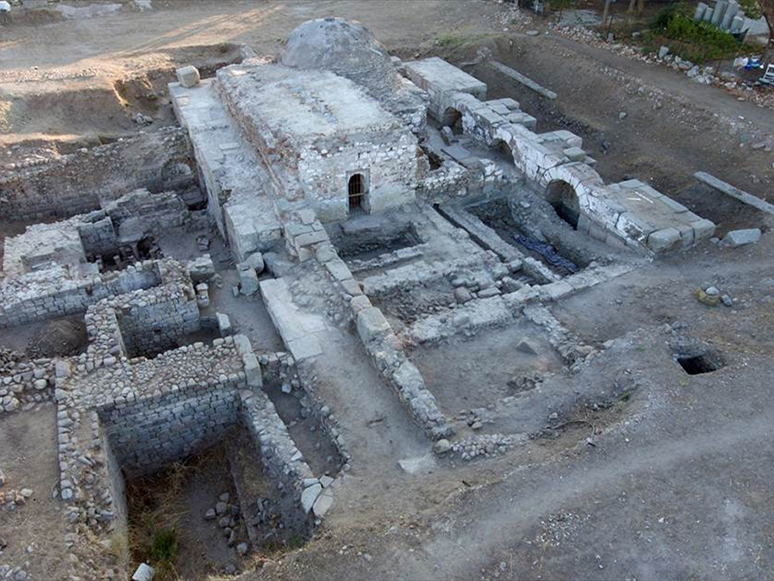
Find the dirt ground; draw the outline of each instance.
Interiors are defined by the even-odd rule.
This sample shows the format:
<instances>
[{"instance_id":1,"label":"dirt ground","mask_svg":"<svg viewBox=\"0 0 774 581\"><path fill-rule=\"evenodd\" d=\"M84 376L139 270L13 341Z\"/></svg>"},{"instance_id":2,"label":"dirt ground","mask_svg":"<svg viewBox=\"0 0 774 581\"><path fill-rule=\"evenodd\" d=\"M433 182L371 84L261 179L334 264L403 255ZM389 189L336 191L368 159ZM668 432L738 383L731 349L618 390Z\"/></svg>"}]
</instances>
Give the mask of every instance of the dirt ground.
<instances>
[{"instance_id":1,"label":"dirt ground","mask_svg":"<svg viewBox=\"0 0 774 581\"><path fill-rule=\"evenodd\" d=\"M173 465L152 475L127 481L128 515L132 556L135 567L142 562L155 561L153 553L154 535L165 529L173 531L178 543L174 561L160 572L162 579L205 579L212 574L222 573L228 564L241 569L241 560L233 546L229 546L216 520L205 520L204 513L215 506L222 494L229 494L232 499L236 497L223 442L220 443L185 462ZM237 542L247 541L242 527Z\"/></svg>"},{"instance_id":2,"label":"dirt ground","mask_svg":"<svg viewBox=\"0 0 774 581\"><path fill-rule=\"evenodd\" d=\"M44 579L49 571L54 571L61 567L65 553L65 522L59 500L51 495L58 489L59 476L55 417L56 413L54 406L4 418L0 423L0 462L6 481L0 490L3 495L10 490L30 489L33 493L24 505L11 512L0 512L0 536L8 546L0 549L0 566L11 563L22 566L32 578Z\"/></svg>"},{"instance_id":3,"label":"dirt ground","mask_svg":"<svg viewBox=\"0 0 774 581\"><path fill-rule=\"evenodd\" d=\"M592 367L556 383L564 394L609 390L621 373L638 379L628 401L595 413L592 431L582 424L520 446L501 459L460 465L445 461L420 475L406 474L390 459L424 454L427 442L412 427L383 420L397 404L389 392L371 401L362 386L380 382L360 351L349 370L323 366L320 390L346 422L354 425L353 464L345 501L335 506L316 538L301 549L265 561L243 579L525 579L769 578L774 564L774 537L771 529L774 417L769 385L774 343L772 243L765 234L760 244L735 250L704 244L573 296L551 307L555 317L590 345L616 342ZM238 60L238 45L245 42L260 54L274 54L297 23L332 14L362 21L402 59L439 54L487 82L490 97L512 96L538 120L538 131L566 128L580 135L606 181L640 177L719 225L719 233L738 227L771 227L771 219L694 184L690 174L701 169L774 202L774 153L753 146L774 133L774 114L719 90L690 82L682 73L632 60L543 31L546 23L510 24L504 5L484 0L425 0L418 2L203 0L154 0L151 13L127 9L93 19L0 26L0 160L6 162L41 148L61 152L174 123L164 86L178 64L196 64L209 74L218 65ZM57 503L50 494L57 481L54 408L11 416L0 423L0 464L12 487L23 465L24 485L36 491L32 503L0 518L0 536L13 541L0 555L0 562L28 562L31 579L55 578L67 568ZM471 381L479 404L498 398L509 369L508 332L478 337L466 354L474 360L470 369L455 364L453 351L427 354L424 370L452 408L462 407ZM689 377L675 361L669 343L675 332L701 339L720 351L728 364L718 371ZM229 301L231 281L224 278L221 301L260 348L282 348L265 310L243 301ZM485 62L493 57L559 93L551 103L499 76ZM734 299L734 307L707 307L694 300L695 288L712 283ZM343 359L360 345L349 339L333 346ZM132 119L138 112L152 116L154 123L141 128ZM0 220L0 239L14 230ZM536 425L547 419L551 409L542 408ZM30 525L45 521L46 535ZM538 37L524 34L528 27L540 30Z\"/></svg>"},{"instance_id":4,"label":"dirt ground","mask_svg":"<svg viewBox=\"0 0 774 581\"><path fill-rule=\"evenodd\" d=\"M437 347L416 349L412 354L412 359L424 377L429 389L437 397L444 412L452 416L473 408L496 407L503 398L517 395L523 385L522 379L554 373L562 369L562 360L538 328L526 321L521 321L502 330L493 331L468 340L459 338ZM497 423L491 426L484 424L485 431L491 430L496 433L509 433L526 431L527 427L523 425L504 425ZM491 366L490 360L500 361L499 365Z\"/></svg>"}]
</instances>

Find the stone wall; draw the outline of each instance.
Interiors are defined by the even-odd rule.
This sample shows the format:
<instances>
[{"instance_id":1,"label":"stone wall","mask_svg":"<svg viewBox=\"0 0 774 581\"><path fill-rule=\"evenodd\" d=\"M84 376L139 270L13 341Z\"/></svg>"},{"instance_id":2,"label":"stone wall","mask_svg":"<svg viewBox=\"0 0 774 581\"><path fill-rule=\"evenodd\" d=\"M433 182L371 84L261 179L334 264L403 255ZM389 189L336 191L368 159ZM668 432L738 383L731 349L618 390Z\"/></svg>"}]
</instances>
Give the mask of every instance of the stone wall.
<instances>
[{"instance_id":1,"label":"stone wall","mask_svg":"<svg viewBox=\"0 0 774 581\"><path fill-rule=\"evenodd\" d=\"M54 359L46 358L36 359L30 362L25 360L23 355L0 348L0 413L17 411L50 400L55 382L55 369L59 365Z\"/></svg>"},{"instance_id":2,"label":"stone wall","mask_svg":"<svg viewBox=\"0 0 774 581\"><path fill-rule=\"evenodd\" d=\"M191 218L187 207L175 191L152 193L145 189L137 189L116 200L103 204L104 209L120 232L122 224L133 221L141 224L144 232L157 234L162 233L169 228L177 228L183 226Z\"/></svg>"},{"instance_id":3,"label":"stone wall","mask_svg":"<svg viewBox=\"0 0 774 581\"><path fill-rule=\"evenodd\" d=\"M89 149L82 149L75 153L37 162L28 162L22 165L8 164L2 168L0 180L0 218L14 220L30 220L54 216L65 217L94 210L105 200L113 200L130 191L142 187L157 192L194 183L196 176L187 133L180 128L167 128L153 133L143 133L131 138L121 139L114 143Z\"/></svg>"},{"instance_id":4,"label":"stone wall","mask_svg":"<svg viewBox=\"0 0 774 581\"><path fill-rule=\"evenodd\" d=\"M115 306L117 319L124 346L129 357L150 356L178 346L184 337L201 329L199 312L194 293L189 283L159 287L141 295L138 299L130 302L122 298L115 302L122 303Z\"/></svg>"},{"instance_id":5,"label":"stone wall","mask_svg":"<svg viewBox=\"0 0 774 581\"><path fill-rule=\"evenodd\" d=\"M39 272L32 272L19 277L4 280L0 288L0 328L12 327L23 324L72 314L85 311L88 306L108 297L154 286L162 281L156 262L151 261L135 264L122 271L99 274L82 278L73 276L69 269L59 267Z\"/></svg>"},{"instance_id":6,"label":"stone wall","mask_svg":"<svg viewBox=\"0 0 774 581\"><path fill-rule=\"evenodd\" d=\"M369 212L377 212L413 201L417 184L417 139L406 129L385 132L372 132L350 136L349 143L316 143L314 147L306 148L300 152L298 163L299 178L303 184L306 195L321 221L330 221L345 218L349 213L348 181L353 174L358 173L364 175L367 191L363 205Z\"/></svg>"},{"instance_id":7,"label":"stone wall","mask_svg":"<svg viewBox=\"0 0 774 581\"><path fill-rule=\"evenodd\" d=\"M103 210L97 210L86 215L81 218L81 222L77 227L78 231L84 251L87 256L99 256L114 252L118 249L118 242L113 222L110 217L107 216Z\"/></svg>"},{"instance_id":8,"label":"stone wall","mask_svg":"<svg viewBox=\"0 0 774 581\"><path fill-rule=\"evenodd\" d=\"M415 422L423 428L429 437L436 440L451 435L453 429L440 409L436 398L427 388L420 372L408 359L401 342L380 309L373 306L368 298L354 281L351 272L345 263L338 256L333 246L328 243L317 250L316 258L325 268L332 280L340 285L345 294L351 297L348 306L355 321L358 335L374 365L397 395Z\"/></svg>"},{"instance_id":9,"label":"stone wall","mask_svg":"<svg viewBox=\"0 0 774 581\"><path fill-rule=\"evenodd\" d=\"M218 441L226 430L237 423L239 403L237 386L218 385L214 388L182 390L122 405L115 403L101 409L99 413L118 465L130 476L152 472L169 463L180 460Z\"/></svg>"}]
</instances>

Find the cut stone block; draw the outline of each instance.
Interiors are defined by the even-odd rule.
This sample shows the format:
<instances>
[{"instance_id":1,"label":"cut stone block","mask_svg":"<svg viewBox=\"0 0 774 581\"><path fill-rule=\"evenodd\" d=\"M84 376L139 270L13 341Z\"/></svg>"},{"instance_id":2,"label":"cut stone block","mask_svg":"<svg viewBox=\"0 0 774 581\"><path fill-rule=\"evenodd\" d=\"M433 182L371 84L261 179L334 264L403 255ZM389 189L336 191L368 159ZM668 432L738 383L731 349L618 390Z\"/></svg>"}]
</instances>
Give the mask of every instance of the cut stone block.
<instances>
[{"instance_id":1,"label":"cut stone block","mask_svg":"<svg viewBox=\"0 0 774 581\"><path fill-rule=\"evenodd\" d=\"M376 339L384 338L392 330L389 324L379 308L372 307L363 310L358 314L357 321L357 329L360 337L365 345Z\"/></svg>"},{"instance_id":2,"label":"cut stone block","mask_svg":"<svg viewBox=\"0 0 774 581\"><path fill-rule=\"evenodd\" d=\"M758 242L761 236L761 230L757 228L752 229L742 229L728 232L723 240L724 245L732 247L737 247Z\"/></svg>"},{"instance_id":3,"label":"cut stone block","mask_svg":"<svg viewBox=\"0 0 774 581\"><path fill-rule=\"evenodd\" d=\"M354 296L361 295L362 291L359 285L355 280L350 278L346 280L341 281L342 289L347 293Z\"/></svg>"},{"instance_id":4,"label":"cut stone block","mask_svg":"<svg viewBox=\"0 0 774 581\"><path fill-rule=\"evenodd\" d=\"M647 247L656 252L663 252L671 249L680 243L681 238L680 233L676 228L665 228L650 234L647 239Z\"/></svg>"},{"instance_id":5,"label":"cut stone block","mask_svg":"<svg viewBox=\"0 0 774 581\"><path fill-rule=\"evenodd\" d=\"M322 353L322 349L317 339L311 335L307 335L290 341L288 343L288 347L296 360L299 361L320 355Z\"/></svg>"},{"instance_id":6,"label":"cut stone block","mask_svg":"<svg viewBox=\"0 0 774 581\"><path fill-rule=\"evenodd\" d=\"M220 313L216 313L216 318L220 335L221 337L225 337L231 335L233 331L229 317L225 314Z\"/></svg>"},{"instance_id":7,"label":"cut stone block","mask_svg":"<svg viewBox=\"0 0 774 581\"><path fill-rule=\"evenodd\" d=\"M557 300L573 292L573 288L567 281L557 281L540 287L540 295L547 300Z\"/></svg>"},{"instance_id":8,"label":"cut stone block","mask_svg":"<svg viewBox=\"0 0 774 581\"><path fill-rule=\"evenodd\" d=\"M260 365L254 353L245 353L242 357L246 379L248 386L252 388L259 388L263 385Z\"/></svg>"},{"instance_id":9,"label":"cut stone block","mask_svg":"<svg viewBox=\"0 0 774 581\"><path fill-rule=\"evenodd\" d=\"M357 315L361 311L372 307L370 300L365 295L361 294L360 295L354 296L350 302L350 305L352 309L354 314Z\"/></svg>"},{"instance_id":10,"label":"cut stone block","mask_svg":"<svg viewBox=\"0 0 774 581\"><path fill-rule=\"evenodd\" d=\"M338 258L336 258L325 263L326 268L334 279L340 282L345 280L352 279L352 274L345 262Z\"/></svg>"},{"instance_id":11,"label":"cut stone block","mask_svg":"<svg viewBox=\"0 0 774 581\"><path fill-rule=\"evenodd\" d=\"M323 518L333 504L334 499L333 494L329 491L325 491L319 495L313 506L313 511L315 516L319 518Z\"/></svg>"},{"instance_id":12,"label":"cut stone block","mask_svg":"<svg viewBox=\"0 0 774 581\"><path fill-rule=\"evenodd\" d=\"M563 150L563 154L567 157L572 161L584 161L586 157L586 154L584 150L578 147L571 147Z\"/></svg>"},{"instance_id":13,"label":"cut stone block","mask_svg":"<svg viewBox=\"0 0 774 581\"><path fill-rule=\"evenodd\" d=\"M250 296L255 293L259 287L259 281L255 270L249 263L240 263L237 267L242 294Z\"/></svg>"},{"instance_id":14,"label":"cut stone block","mask_svg":"<svg viewBox=\"0 0 774 581\"><path fill-rule=\"evenodd\" d=\"M178 81L182 87L187 88L193 87L199 84L200 80L200 74L197 68L193 66L186 66L176 70Z\"/></svg>"}]
</instances>

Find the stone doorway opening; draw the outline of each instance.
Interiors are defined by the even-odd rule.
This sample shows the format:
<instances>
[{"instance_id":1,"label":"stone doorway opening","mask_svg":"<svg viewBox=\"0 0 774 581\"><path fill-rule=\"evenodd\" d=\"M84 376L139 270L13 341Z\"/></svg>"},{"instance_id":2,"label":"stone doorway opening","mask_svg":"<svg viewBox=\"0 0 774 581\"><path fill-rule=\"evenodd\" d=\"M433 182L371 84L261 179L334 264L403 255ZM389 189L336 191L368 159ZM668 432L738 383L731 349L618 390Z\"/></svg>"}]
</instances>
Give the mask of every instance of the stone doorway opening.
<instances>
[{"instance_id":1,"label":"stone doorway opening","mask_svg":"<svg viewBox=\"0 0 774 581\"><path fill-rule=\"evenodd\" d=\"M548 184L546 195L546 199L554 208L558 216L577 230L580 214L580 206L578 198L574 188L568 183L562 180L555 180Z\"/></svg>"},{"instance_id":2,"label":"stone doorway opening","mask_svg":"<svg viewBox=\"0 0 774 581\"><path fill-rule=\"evenodd\" d=\"M348 184L348 201L350 213L355 213L364 212L366 209L366 196L367 192L366 179L363 173L354 173L349 177Z\"/></svg>"}]
</instances>

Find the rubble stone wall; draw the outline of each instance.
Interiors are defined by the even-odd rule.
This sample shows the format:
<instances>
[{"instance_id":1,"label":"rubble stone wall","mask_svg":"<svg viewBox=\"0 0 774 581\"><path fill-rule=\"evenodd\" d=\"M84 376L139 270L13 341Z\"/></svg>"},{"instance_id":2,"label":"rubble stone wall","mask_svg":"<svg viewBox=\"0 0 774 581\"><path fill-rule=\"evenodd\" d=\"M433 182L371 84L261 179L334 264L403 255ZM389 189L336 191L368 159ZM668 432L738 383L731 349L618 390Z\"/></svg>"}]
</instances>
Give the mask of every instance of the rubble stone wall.
<instances>
[{"instance_id":1,"label":"rubble stone wall","mask_svg":"<svg viewBox=\"0 0 774 581\"><path fill-rule=\"evenodd\" d=\"M23 324L72 314L85 311L87 307L113 295L123 294L139 289L146 289L159 284L161 279L155 263L148 261L130 267L117 273L107 273L84 278L72 278L66 269L56 268L41 272L33 272L14 279L6 280L0 288L0 328L12 327Z\"/></svg>"},{"instance_id":2,"label":"rubble stone wall","mask_svg":"<svg viewBox=\"0 0 774 581\"><path fill-rule=\"evenodd\" d=\"M139 300L125 306L119 306L116 310L117 319L127 354L131 357L155 354L177 346L183 337L200 329L200 320L198 307L190 287L160 287L155 293L144 296Z\"/></svg>"},{"instance_id":3,"label":"rubble stone wall","mask_svg":"<svg viewBox=\"0 0 774 581\"><path fill-rule=\"evenodd\" d=\"M67 217L97 209L102 201L115 199L132 190L143 187L156 192L184 185L186 181L193 184L196 177L187 131L179 128L169 128L153 133L145 133L107 145L87 149L45 161L5 165L0 173L0 218L19 220L30 220L53 216ZM190 176L180 169L187 166Z\"/></svg>"}]
</instances>

